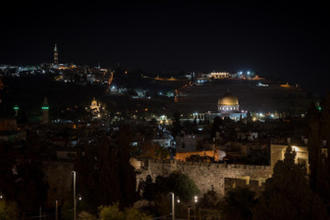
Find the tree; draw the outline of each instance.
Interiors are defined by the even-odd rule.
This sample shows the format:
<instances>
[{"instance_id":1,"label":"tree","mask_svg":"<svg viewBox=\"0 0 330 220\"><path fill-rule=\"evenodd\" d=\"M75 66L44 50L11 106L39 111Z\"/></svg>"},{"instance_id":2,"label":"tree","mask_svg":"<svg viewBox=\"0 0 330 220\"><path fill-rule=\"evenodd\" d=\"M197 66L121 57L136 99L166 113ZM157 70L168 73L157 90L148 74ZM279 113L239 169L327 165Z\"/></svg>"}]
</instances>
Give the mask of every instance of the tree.
<instances>
[{"instance_id":1,"label":"tree","mask_svg":"<svg viewBox=\"0 0 330 220\"><path fill-rule=\"evenodd\" d=\"M307 181L306 176L307 175L305 167L294 163L296 153L292 149L290 145L286 150L284 161L278 161L275 165L272 178L267 179L264 191L259 199L259 202L257 206L253 208L253 219L259 220L260 219L329 219L329 218L324 205L318 195L313 192L310 188Z\"/></svg>"},{"instance_id":2,"label":"tree","mask_svg":"<svg viewBox=\"0 0 330 220\"><path fill-rule=\"evenodd\" d=\"M129 208L125 210L125 220L148 220L152 219L152 217L143 212L142 212L137 209L133 208Z\"/></svg>"},{"instance_id":3,"label":"tree","mask_svg":"<svg viewBox=\"0 0 330 220\"><path fill-rule=\"evenodd\" d=\"M119 209L119 205L118 203L114 203L114 204L107 206L101 206L97 209L99 209L99 214L100 220L150 220L151 218L152 217L142 212L137 209L133 208L129 208L122 211Z\"/></svg>"},{"instance_id":4,"label":"tree","mask_svg":"<svg viewBox=\"0 0 330 220\"><path fill-rule=\"evenodd\" d=\"M172 131L171 133L174 138L181 132L182 128L180 121L181 115L179 112L175 112L173 116Z\"/></svg>"},{"instance_id":5,"label":"tree","mask_svg":"<svg viewBox=\"0 0 330 220\"><path fill-rule=\"evenodd\" d=\"M197 186L194 181L193 181L186 175L179 173L172 173L167 177L158 176L154 184L147 184L144 191L150 193L147 195L153 195L150 192L156 191L154 195L166 195L172 192L182 200L182 201L187 202L192 200L194 196L199 194L200 192L199 188ZM148 198L152 198L151 196Z\"/></svg>"},{"instance_id":6,"label":"tree","mask_svg":"<svg viewBox=\"0 0 330 220\"><path fill-rule=\"evenodd\" d=\"M133 204L137 197L136 188L136 178L133 166L129 163L130 155L131 132L128 127L123 127L115 134L113 142L106 136L102 137L97 146L86 146L84 157L80 153L76 160L75 166L78 174L78 189L84 199L82 202L91 209L86 210L93 214L98 206L103 205L108 205L118 201L121 208Z\"/></svg>"},{"instance_id":7,"label":"tree","mask_svg":"<svg viewBox=\"0 0 330 220\"><path fill-rule=\"evenodd\" d=\"M80 220L97 220L97 218L91 214L85 211L81 211L81 212L77 214L77 219Z\"/></svg>"},{"instance_id":8,"label":"tree","mask_svg":"<svg viewBox=\"0 0 330 220\"><path fill-rule=\"evenodd\" d=\"M17 205L18 204L12 201L7 202L5 199L0 199L0 219L3 220L17 220L19 216L18 217L19 211L19 210Z\"/></svg>"},{"instance_id":9,"label":"tree","mask_svg":"<svg viewBox=\"0 0 330 220\"><path fill-rule=\"evenodd\" d=\"M38 146L40 143L36 137L32 138L30 135L27 142L22 142L20 148L15 148L10 144L1 143L0 148L0 186L1 192L8 202L15 201L17 204L24 218L26 212L36 211L41 204L43 204L46 198L47 188L47 183L43 181L44 175L42 169L42 163L39 156Z\"/></svg>"},{"instance_id":10,"label":"tree","mask_svg":"<svg viewBox=\"0 0 330 220\"><path fill-rule=\"evenodd\" d=\"M312 102L308 111L307 117L308 121L308 145L310 172L309 179L310 187L314 192L318 193L320 197L324 200L328 207L330 206L330 162L329 158L322 154L321 149L321 141L325 139L329 144L330 138L330 92L326 99L323 103L321 108L317 108L314 102ZM328 148L328 156L329 154L329 146Z\"/></svg>"},{"instance_id":11,"label":"tree","mask_svg":"<svg viewBox=\"0 0 330 220\"><path fill-rule=\"evenodd\" d=\"M118 162L119 168L117 171L119 175L120 185L120 189L122 193L122 197L120 200L120 204L126 207L132 205L136 201L138 196L136 190L136 175L134 167L130 163L130 146L133 139L132 132L129 126L123 126L120 130L115 136L115 142L116 146L119 150L118 151Z\"/></svg>"},{"instance_id":12,"label":"tree","mask_svg":"<svg viewBox=\"0 0 330 220\"><path fill-rule=\"evenodd\" d=\"M210 190L206 193L205 193L201 199L201 207L204 208L211 208L215 209L219 208L220 199L216 192L217 191L212 190Z\"/></svg>"},{"instance_id":13,"label":"tree","mask_svg":"<svg viewBox=\"0 0 330 220\"><path fill-rule=\"evenodd\" d=\"M155 199L156 199L156 189L155 185L152 181L152 178L149 174L146 178L146 179L143 184L142 191L143 189L142 197L150 202L151 201Z\"/></svg>"},{"instance_id":14,"label":"tree","mask_svg":"<svg viewBox=\"0 0 330 220\"><path fill-rule=\"evenodd\" d=\"M224 203L221 209L224 219L231 219L235 220L244 219L250 219L252 218L252 214L251 210L255 202L256 197L256 193L252 191L248 188L237 188L233 190L228 192L228 193L224 199Z\"/></svg>"},{"instance_id":15,"label":"tree","mask_svg":"<svg viewBox=\"0 0 330 220\"><path fill-rule=\"evenodd\" d=\"M100 220L125 220L125 217L124 212L120 211L118 202L113 204L114 205L104 206L103 205L98 208L99 210L99 216Z\"/></svg>"},{"instance_id":16,"label":"tree","mask_svg":"<svg viewBox=\"0 0 330 220\"><path fill-rule=\"evenodd\" d=\"M213 121L212 128L212 138L216 136L216 132L219 132L220 130L220 126L224 124L223 123L222 119L218 116L216 116Z\"/></svg>"},{"instance_id":17,"label":"tree","mask_svg":"<svg viewBox=\"0 0 330 220\"><path fill-rule=\"evenodd\" d=\"M310 170L310 188L315 191L318 189L320 175L319 170L320 172L321 160L321 146L320 148L321 140L321 117L320 119L321 114L320 113L317 109L314 103L315 102L312 102L309 108L307 116L308 126L308 131L307 131L309 135L308 138L308 151Z\"/></svg>"}]
</instances>

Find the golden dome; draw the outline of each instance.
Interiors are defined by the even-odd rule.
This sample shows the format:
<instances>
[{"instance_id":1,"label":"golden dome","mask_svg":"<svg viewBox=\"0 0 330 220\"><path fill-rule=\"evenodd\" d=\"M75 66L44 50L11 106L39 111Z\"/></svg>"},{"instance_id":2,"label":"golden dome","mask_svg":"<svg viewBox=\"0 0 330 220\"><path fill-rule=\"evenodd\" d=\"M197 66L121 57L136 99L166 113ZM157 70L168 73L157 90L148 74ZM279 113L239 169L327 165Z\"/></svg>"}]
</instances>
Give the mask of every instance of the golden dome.
<instances>
[{"instance_id":1,"label":"golden dome","mask_svg":"<svg viewBox=\"0 0 330 220\"><path fill-rule=\"evenodd\" d=\"M218 101L218 105L225 106L234 106L239 105L239 102L237 98L233 95L230 93L228 92L224 94Z\"/></svg>"}]
</instances>

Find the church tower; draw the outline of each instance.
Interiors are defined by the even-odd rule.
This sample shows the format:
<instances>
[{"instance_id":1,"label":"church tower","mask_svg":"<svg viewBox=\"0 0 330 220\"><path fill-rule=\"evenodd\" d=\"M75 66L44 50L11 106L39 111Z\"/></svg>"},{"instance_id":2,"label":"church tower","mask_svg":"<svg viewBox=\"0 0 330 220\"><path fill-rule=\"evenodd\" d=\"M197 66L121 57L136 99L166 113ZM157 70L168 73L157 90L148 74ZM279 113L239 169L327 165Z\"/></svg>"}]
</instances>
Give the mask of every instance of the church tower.
<instances>
[{"instance_id":1,"label":"church tower","mask_svg":"<svg viewBox=\"0 0 330 220\"><path fill-rule=\"evenodd\" d=\"M48 124L49 122L49 110L48 101L46 97L45 97L43 102L42 109L42 123L44 124Z\"/></svg>"},{"instance_id":2,"label":"church tower","mask_svg":"<svg viewBox=\"0 0 330 220\"><path fill-rule=\"evenodd\" d=\"M54 51L54 64L58 64L58 55L57 44L55 44Z\"/></svg>"}]
</instances>

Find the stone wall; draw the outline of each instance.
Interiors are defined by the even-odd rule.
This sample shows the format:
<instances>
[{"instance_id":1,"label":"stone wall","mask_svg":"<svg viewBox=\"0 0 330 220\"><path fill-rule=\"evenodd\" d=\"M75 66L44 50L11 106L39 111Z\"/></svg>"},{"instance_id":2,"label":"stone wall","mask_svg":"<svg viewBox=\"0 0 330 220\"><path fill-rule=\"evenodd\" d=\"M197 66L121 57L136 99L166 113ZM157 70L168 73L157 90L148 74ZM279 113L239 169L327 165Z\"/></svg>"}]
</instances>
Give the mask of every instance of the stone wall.
<instances>
[{"instance_id":1,"label":"stone wall","mask_svg":"<svg viewBox=\"0 0 330 220\"><path fill-rule=\"evenodd\" d=\"M203 194L212 189L213 188L220 196L224 196L226 191L233 189L234 185L239 186L245 185L258 193L260 193L264 186L265 181L272 176L273 169L277 161L284 159L284 155L287 145L275 145L271 145L271 161L270 166L254 165L223 164L221 163L195 162L185 162L184 159L189 156L197 154L201 156L205 154L212 157L213 151L209 151L195 152L180 152L175 158L183 161L175 160L155 160L141 161L142 167L141 173L137 177L138 183L142 178L144 181L149 174L154 181L158 175L167 177L171 172L178 171L190 177L197 185ZM309 171L309 165L307 147L303 146L292 146L293 150L297 153L295 160L295 163L299 163L304 162L307 167L307 171Z\"/></svg>"},{"instance_id":2,"label":"stone wall","mask_svg":"<svg viewBox=\"0 0 330 220\"><path fill-rule=\"evenodd\" d=\"M158 160L149 160L144 164L146 165L144 170L141 170L141 174L137 175L137 181L145 180L148 175L150 175L154 181L158 175L166 177L171 173L175 171L178 171L190 177L197 185L201 191L201 195L205 193L213 188L220 196L225 196L225 178L241 179L245 181L246 185L249 185L251 180L258 182L259 187L264 183L267 178L271 177L272 173L272 170L270 166L241 165L222 164L218 163L196 162L182 162L174 160L168 160L164 161Z\"/></svg>"},{"instance_id":3,"label":"stone wall","mask_svg":"<svg viewBox=\"0 0 330 220\"><path fill-rule=\"evenodd\" d=\"M248 184L246 180L242 179L225 178L225 194L226 194L236 188L240 187L242 188L247 187L251 190L255 192L257 197L260 196L262 192L265 188L265 182L261 182L253 180L250 180Z\"/></svg>"}]
</instances>

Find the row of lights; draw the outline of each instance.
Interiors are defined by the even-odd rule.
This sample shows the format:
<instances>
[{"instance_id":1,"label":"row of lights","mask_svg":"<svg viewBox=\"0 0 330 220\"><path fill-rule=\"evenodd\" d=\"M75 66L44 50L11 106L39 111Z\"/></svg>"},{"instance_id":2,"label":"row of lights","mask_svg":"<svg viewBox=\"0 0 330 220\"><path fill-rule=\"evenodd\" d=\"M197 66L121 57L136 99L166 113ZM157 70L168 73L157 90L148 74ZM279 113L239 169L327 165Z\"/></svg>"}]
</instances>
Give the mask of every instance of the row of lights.
<instances>
[{"instance_id":1,"label":"row of lights","mask_svg":"<svg viewBox=\"0 0 330 220\"><path fill-rule=\"evenodd\" d=\"M243 75L243 71L241 71L237 73L240 75ZM247 71L247 75L250 75L252 73L249 71Z\"/></svg>"}]
</instances>

